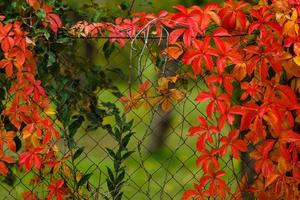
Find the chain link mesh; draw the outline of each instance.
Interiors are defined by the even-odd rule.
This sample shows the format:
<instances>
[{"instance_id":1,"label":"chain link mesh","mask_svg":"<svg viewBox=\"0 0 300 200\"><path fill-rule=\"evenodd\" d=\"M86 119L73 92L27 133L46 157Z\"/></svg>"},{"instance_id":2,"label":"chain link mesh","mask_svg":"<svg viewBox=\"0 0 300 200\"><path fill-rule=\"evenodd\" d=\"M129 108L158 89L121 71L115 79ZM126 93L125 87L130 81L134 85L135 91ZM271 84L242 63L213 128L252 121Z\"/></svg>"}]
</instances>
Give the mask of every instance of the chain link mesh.
<instances>
[{"instance_id":1,"label":"chain link mesh","mask_svg":"<svg viewBox=\"0 0 300 200\"><path fill-rule=\"evenodd\" d=\"M146 199L152 200L159 199L180 199L184 191L193 187L193 183L197 183L202 174L201 168L196 166L197 153L195 145L196 138L187 138L188 129L197 123L197 117L200 115L206 118L205 104L197 104L194 100L198 92L207 89L203 81L205 77L201 77L196 80L190 80L186 83L181 84L186 94L185 98L178 103L174 104L171 111L166 113L158 106L148 109L141 108L129 111L126 115L128 120L133 119L134 123L133 129L135 133L129 142L129 149L135 151L126 161L126 180L123 189L123 199L137 200ZM158 53L162 48L164 41L150 40L146 44L140 39L135 42L133 47L128 42L125 48L117 46L107 60L102 49L105 39L98 38L84 40L75 38L78 48L72 50L72 54L64 53L56 56L59 66L70 73L78 67L72 65L72 55L77 55L85 64L87 60L95 63L108 71L116 71L119 67L123 72L112 76L113 84L117 86L121 93L126 96L130 90L134 92L141 81L150 80L153 88L160 75L156 72L160 70L153 59L153 48ZM116 144L110 135L100 128L94 131L87 131L87 124L83 123L76 134L75 143L78 148L84 147L84 151L74 163L67 161L67 165L74 166L81 172L93 174L89 180L90 199L102 199L102 196L108 196L106 183L107 173L106 166L112 166L112 161L105 148L113 148ZM36 172L30 171L19 173L13 186L9 186L9 183L1 181L0 186L1 199L21 199L20 193L25 190L32 191L44 197L47 195L47 188L37 188L33 185L28 185L28 181ZM242 163L235 161L228 157L221 161L221 168L227 172L226 180L230 188L237 188L237 183L247 167L251 165L246 161ZM65 91L71 89L70 85L78 84L75 80L71 83L59 82L54 73L47 82L56 81L59 89L50 93L51 101L57 101ZM55 127L60 131L61 139L57 144L61 155L68 154L67 141L65 137L66 129L58 119L54 118ZM118 98L106 90L92 91L97 94L98 100L107 101L114 103L123 111L123 107ZM190 71L189 67L181 67L180 62L167 63L175 73L184 73ZM74 103L79 96L74 95L71 98ZM105 119L110 124L115 123L110 119ZM10 103L10 98L6 99L5 105ZM91 43L92 48L82 44ZM82 56L82 51L86 51L86 56ZM63 105L55 109L64 109ZM133 66L130 70L128 66ZM84 45L86 49L81 48Z\"/></svg>"}]
</instances>

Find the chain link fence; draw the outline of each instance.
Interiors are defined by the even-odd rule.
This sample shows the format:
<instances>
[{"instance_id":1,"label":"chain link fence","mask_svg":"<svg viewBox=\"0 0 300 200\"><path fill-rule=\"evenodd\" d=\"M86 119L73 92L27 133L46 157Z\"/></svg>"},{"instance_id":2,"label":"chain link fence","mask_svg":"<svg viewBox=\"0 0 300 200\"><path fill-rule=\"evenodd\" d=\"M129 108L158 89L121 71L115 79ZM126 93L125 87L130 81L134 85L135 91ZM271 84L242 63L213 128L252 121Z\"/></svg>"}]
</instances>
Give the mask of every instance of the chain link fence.
<instances>
[{"instance_id":1,"label":"chain link fence","mask_svg":"<svg viewBox=\"0 0 300 200\"><path fill-rule=\"evenodd\" d=\"M199 91L207 89L203 81L204 76L196 79L181 80L180 87L185 94L184 99L174 104L169 112L164 112L159 105L147 109L143 107L131 110L125 114L128 120L133 119L133 135L130 140L128 149L133 152L125 162L125 182L123 188L123 199L137 200L146 199L157 200L180 199L184 191L193 187L193 183L197 183L202 174L201 168L196 166L197 155L196 148L196 138L187 137L188 129L192 126L197 124L197 119L199 115L206 118L205 104L197 104L194 100ZM63 126L61 119L79 120L80 109L91 106L84 99L91 93L96 94L97 100L116 104L122 113L124 109L118 97L112 94L117 87L122 95L126 96L131 92L135 92L140 84L146 80L151 81L150 86L154 87L161 76L187 73L191 71L189 66L184 66L177 61L158 60L160 53L166 46L163 41L157 39L129 41L125 47L113 46L107 46L107 38L79 39L70 38L75 45L67 48L59 53L52 55L55 59L56 70L65 70L61 74L67 74L71 76L77 71L84 70L89 76L78 76L72 81L65 82L58 77L56 73L50 74L47 79L42 80L46 88L51 101L54 102L56 111L72 107L72 113L68 116L51 116L56 127L60 131L61 139L57 144L61 156L67 156L71 153L68 148L69 144L66 136L67 128ZM83 152L73 161L67 160L67 166L75 166L77 170L85 174L91 174L86 187L90 194L90 199L103 199L103 196L109 196L106 180L108 176L107 167L113 166L113 161L107 152L107 148L117 148L114 139L102 128L93 129L89 126L88 119L84 117L81 124L74 134L74 145ZM27 184L36 172L31 171L26 173L17 173L12 185L7 178L0 183L1 199L21 199L21 193L25 190L33 191L43 196L47 196L47 189ZM228 157L220 161L222 169L227 172L225 178L228 185L234 191L246 167L251 165L246 162L241 163ZM108 73L110 82L103 82L98 84L113 84L116 88L102 89L96 86L90 91L72 91L73 95L65 97L66 92L74 89L73 85L80 86L84 85L88 79L96 79L92 74L101 69ZM103 122L114 127L115 120L107 116ZM50 83L56 87L47 87ZM161 66L165 67L163 75ZM55 102L60 102L59 107ZM74 171L70 171L71 176ZM76 55L76 59L72 56Z\"/></svg>"}]
</instances>

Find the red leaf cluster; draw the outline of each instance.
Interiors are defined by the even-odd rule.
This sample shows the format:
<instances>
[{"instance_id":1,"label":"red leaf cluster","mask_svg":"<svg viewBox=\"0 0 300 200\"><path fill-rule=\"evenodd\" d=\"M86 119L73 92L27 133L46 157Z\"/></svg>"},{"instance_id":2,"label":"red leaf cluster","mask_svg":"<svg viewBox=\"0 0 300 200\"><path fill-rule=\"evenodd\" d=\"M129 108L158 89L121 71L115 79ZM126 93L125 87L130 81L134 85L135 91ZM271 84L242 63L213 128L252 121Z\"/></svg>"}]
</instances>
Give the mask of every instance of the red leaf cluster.
<instances>
[{"instance_id":1,"label":"red leaf cluster","mask_svg":"<svg viewBox=\"0 0 300 200\"><path fill-rule=\"evenodd\" d=\"M11 22L4 22L5 17L1 16L0 25L0 35L1 55L3 55L0 61L0 70L4 71L11 84L6 105L3 112L1 113L2 117L7 117L15 128L12 130L6 130L4 125L0 123L0 175L7 176L11 169L11 165L19 165L18 169L22 170L24 166L26 171L40 171L36 174L48 174L53 178L56 174L49 173L50 168L48 163L61 159L56 154L56 148L55 144L60 136L54 125L51 115L54 113L45 90L42 85L41 81L36 79L36 64L34 55L32 51L34 43L28 36L28 31L24 25L19 21ZM48 5L39 0L27 0L26 2L35 10L42 9L46 12L46 16L43 22L45 27L49 26L55 34L62 25L60 18L52 12L52 8ZM49 187L49 199L55 196L57 199L61 199L68 194L68 190L60 182L53 182ZM23 192L23 199L33 200L39 199L37 194L29 192ZM17 138L22 140L22 147L19 151L18 155L16 154L17 148L16 141ZM31 180L32 183L39 184L39 178L38 175ZM66 164L63 164L64 168L67 172Z\"/></svg>"},{"instance_id":2,"label":"red leaf cluster","mask_svg":"<svg viewBox=\"0 0 300 200\"><path fill-rule=\"evenodd\" d=\"M181 5L173 6L177 10L171 14L163 10L159 15L143 13L136 14L132 19L117 19L114 25L103 23L89 24L85 22L81 22L73 27L70 33L77 36L92 37L97 35L122 36L109 41L125 46L125 38L133 38L137 36L147 36L150 32L159 37L163 36L162 25L171 31L167 40L171 46L163 51L163 55L180 60L183 64L191 66L194 77L206 75L205 82L208 91L200 91L195 99L198 104L206 103L207 118L198 117L199 124L189 129L189 136L197 136L197 142L196 147L200 154L196 164L205 172L194 187L184 193L183 199L203 199L207 197L224 199L226 195L230 194L227 184L222 178L225 172L220 169L220 160L240 159L240 153L249 154L254 163L255 181L252 185L242 184L237 180L239 186L235 194L239 196L244 192L252 192L257 199L300 199L298 187L300 175L298 155L300 151L300 127L299 84L295 84L300 77L299 23L300 5L299 1L284 0L260 1L258 5L253 6L241 1L227 0L224 5L208 4L203 8L196 6L188 8ZM136 108L140 106L135 104L129 108Z\"/></svg>"}]
</instances>

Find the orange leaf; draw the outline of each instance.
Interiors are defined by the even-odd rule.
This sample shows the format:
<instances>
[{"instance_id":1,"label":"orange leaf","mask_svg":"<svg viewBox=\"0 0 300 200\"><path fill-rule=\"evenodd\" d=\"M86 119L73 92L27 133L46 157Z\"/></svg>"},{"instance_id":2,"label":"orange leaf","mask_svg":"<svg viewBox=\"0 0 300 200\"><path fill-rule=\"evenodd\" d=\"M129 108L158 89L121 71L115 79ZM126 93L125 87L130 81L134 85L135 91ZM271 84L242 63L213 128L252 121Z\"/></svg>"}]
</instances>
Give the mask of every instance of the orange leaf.
<instances>
[{"instance_id":1,"label":"orange leaf","mask_svg":"<svg viewBox=\"0 0 300 200\"><path fill-rule=\"evenodd\" d=\"M299 142L300 140L300 134L297 133L292 130L287 130L289 131L284 131L281 135L280 140L281 142L286 143Z\"/></svg>"},{"instance_id":2,"label":"orange leaf","mask_svg":"<svg viewBox=\"0 0 300 200\"><path fill-rule=\"evenodd\" d=\"M273 173L271 174L270 175L266 177L265 187L267 187L273 183L279 176L278 174Z\"/></svg>"},{"instance_id":3,"label":"orange leaf","mask_svg":"<svg viewBox=\"0 0 300 200\"><path fill-rule=\"evenodd\" d=\"M288 163L287 163L285 158L281 156L280 158L279 156L278 163L278 169L281 174L285 174L288 170L289 166L288 167Z\"/></svg>"},{"instance_id":4,"label":"orange leaf","mask_svg":"<svg viewBox=\"0 0 300 200\"><path fill-rule=\"evenodd\" d=\"M297 56L300 56L300 43L298 42L296 43L294 43L294 51Z\"/></svg>"},{"instance_id":5,"label":"orange leaf","mask_svg":"<svg viewBox=\"0 0 300 200\"><path fill-rule=\"evenodd\" d=\"M4 176L7 176L8 172L8 169L5 163L0 161L0 174Z\"/></svg>"},{"instance_id":6,"label":"orange leaf","mask_svg":"<svg viewBox=\"0 0 300 200\"><path fill-rule=\"evenodd\" d=\"M300 57L298 56L295 57L289 61L284 65L284 68L288 75L289 74L291 76L300 77Z\"/></svg>"},{"instance_id":7,"label":"orange leaf","mask_svg":"<svg viewBox=\"0 0 300 200\"><path fill-rule=\"evenodd\" d=\"M166 99L162 102L161 107L164 112L166 112L170 111L170 110L172 106L172 105L169 99L168 98Z\"/></svg>"},{"instance_id":8,"label":"orange leaf","mask_svg":"<svg viewBox=\"0 0 300 200\"><path fill-rule=\"evenodd\" d=\"M245 63L240 63L242 64L238 64L234 67L233 72L232 71L234 77L239 81L241 81L246 77L247 73L247 67Z\"/></svg>"},{"instance_id":9,"label":"orange leaf","mask_svg":"<svg viewBox=\"0 0 300 200\"><path fill-rule=\"evenodd\" d=\"M185 94L179 90L175 89L171 89L170 91L171 95L170 93L170 98L175 101L179 101L183 99L185 96Z\"/></svg>"},{"instance_id":10,"label":"orange leaf","mask_svg":"<svg viewBox=\"0 0 300 200\"><path fill-rule=\"evenodd\" d=\"M167 90L169 87L169 80L165 77L163 77L158 80L159 89L160 91Z\"/></svg>"},{"instance_id":11,"label":"orange leaf","mask_svg":"<svg viewBox=\"0 0 300 200\"><path fill-rule=\"evenodd\" d=\"M167 56L172 59L176 60L177 59L182 55L183 51L183 49L181 45L177 43L175 43L174 46L171 46L165 49L162 53L162 54Z\"/></svg>"},{"instance_id":12,"label":"orange leaf","mask_svg":"<svg viewBox=\"0 0 300 200\"><path fill-rule=\"evenodd\" d=\"M39 9L41 4L40 0L26 0L29 5L35 10L38 10Z\"/></svg>"}]
</instances>

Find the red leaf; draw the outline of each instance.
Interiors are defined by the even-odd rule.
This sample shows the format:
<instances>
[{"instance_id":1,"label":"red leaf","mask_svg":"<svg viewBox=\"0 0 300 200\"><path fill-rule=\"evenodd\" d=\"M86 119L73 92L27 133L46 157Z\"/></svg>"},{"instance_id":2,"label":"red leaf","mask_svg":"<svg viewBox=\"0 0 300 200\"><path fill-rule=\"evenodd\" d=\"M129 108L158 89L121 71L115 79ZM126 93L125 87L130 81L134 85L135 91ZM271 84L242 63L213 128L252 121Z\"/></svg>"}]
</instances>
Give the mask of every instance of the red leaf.
<instances>
[{"instance_id":1,"label":"red leaf","mask_svg":"<svg viewBox=\"0 0 300 200\"><path fill-rule=\"evenodd\" d=\"M49 20L51 30L56 33L58 30L58 29L62 27L62 23L59 16L55 14L50 13L46 18L48 20Z\"/></svg>"},{"instance_id":2,"label":"red leaf","mask_svg":"<svg viewBox=\"0 0 300 200\"><path fill-rule=\"evenodd\" d=\"M189 190L185 191L183 195L182 200L188 200L192 198L196 195L197 195L197 192L194 190Z\"/></svg>"},{"instance_id":3,"label":"red leaf","mask_svg":"<svg viewBox=\"0 0 300 200\"><path fill-rule=\"evenodd\" d=\"M9 50L11 50L14 46L14 42L13 38L9 37L5 37L2 42L1 46L3 51L5 52L9 52Z\"/></svg>"},{"instance_id":4,"label":"red leaf","mask_svg":"<svg viewBox=\"0 0 300 200\"><path fill-rule=\"evenodd\" d=\"M198 166L202 165L202 168L204 172L207 172L209 169L210 165L211 165L216 169L220 167L220 165L217 159L216 155L218 154L218 150L214 149L213 149L209 151L205 149L201 152L201 154L198 158L196 162L197 167Z\"/></svg>"},{"instance_id":5,"label":"red leaf","mask_svg":"<svg viewBox=\"0 0 300 200\"><path fill-rule=\"evenodd\" d=\"M274 170L274 165L272 161L269 157L269 154L272 149L275 142L274 140L266 140L260 145L259 146L256 151L252 152L250 155L251 158L255 160L255 164L254 167L256 172L259 173L261 172L264 177L268 177Z\"/></svg>"},{"instance_id":6,"label":"red leaf","mask_svg":"<svg viewBox=\"0 0 300 200\"><path fill-rule=\"evenodd\" d=\"M46 4L43 4L43 7L42 7L46 14L45 21L44 25L47 27L49 25L52 31L56 33L58 30L58 29L62 27L62 23L60 17L57 15L53 13L52 12L52 7Z\"/></svg>"},{"instance_id":7,"label":"red leaf","mask_svg":"<svg viewBox=\"0 0 300 200\"><path fill-rule=\"evenodd\" d=\"M19 157L19 163L24 166L27 171L29 171L33 166L33 164L36 169L40 169L41 168L42 160L40 156L40 154L43 149L38 147L39 148L33 148L29 149L29 151L21 153Z\"/></svg>"},{"instance_id":8,"label":"red leaf","mask_svg":"<svg viewBox=\"0 0 300 200\"><path fill-rule=\"evenodd\" d=\"M7 176L9 170L7 166L6 167L6 163L14 163L14 159L13 158L9 156L5 156L2 151L0 154L0 174L4 175L2 176Z\"/></svg>"},{"instance_id":9,"label":"red leaf","mask_svg":"<svg viewBox=\"0 0 300 200\"><path fill-rule=\"evenodd\" d=\"M22 195L24 200L38 200L37 196L33 193L29 191L25 192L23 192Z\"/></svg>"},{"instance_id":10,"label":"red leaf","mask_svg":"<svg viewBox=\"0 0 300 200\"><path fill-rule=\"evenodd\" d=\"M169 43L171 44L175 44L178 40L180 36L184 33L185 29L177 29L175 30L174 30L170 33L169 38Z\"/></svg>"},{"instance_id":11,"label":"red leaf","mask_svg":"<svg viewBox=\"0 0 300 200\"><path fill-rule=\"evenodd\" d=\"M40 0L26 0L28 4L32 7L33 7L34 10L38 10L39 9L41 4Z\"/></svg>"},{"instance_id":12,"label":"red leaf","mask_svg":"<svg viewBox=\"0 0 300 200\"><path fill-rule=\"evenodd\" d=\"M65 195L66 196L69 192L69 191L65 186L64 180L62 179L53 179L48 187L48 190L49 192L46 198L48 200L52 200L55 196L57 200L63 200Z\"/></svg>"},{"instance_id":13,"label":"red leaf","mask_svg":"<svg viewBox=\"0 0 300 200\"><path fill-rule=\"evenodd\" d=\"M11 77L13 74L13 63L11 61L7 60L1 60L0 63L0 68L4 68L5 70L5 74L6 72L7 77Z\"/></svg>"},{"instance_id":14,"label":"red leaf","mask_svg":"<svg viewBox=\"0 0 300 200\"><path fill-rule=\"evenodd\" d=\"M289 131L285 131L281 133L280 137L280 141L284 143L288 143L299 142L300 140L300 134L297 133L292 130L287 130Z\"/></svg>"},{"instance_id":15,"label":"red leaf","mask_svg":"<svg viewBox=\"0 0 300 200\"><path fill-rule=\"evenodd\" d=\"M3 176L7 176L8 172L8 169L5 163L0 161L0 174Z\"/></svg>"},{"instance_id":16,"label":"red leaf","mask_svg":"<svg viewBox=\"0 0 300 200\"><path fill-rule=\"evenodd\" d=\"M239 139L238 140L239 132L238 130L234 130L230 132L228 137L224 137L220 138L220 142L225 144L221 145L220 155L223 156L227 153L227 149L230 145L231 149L231 151L234 158L238 159L239 157L239 152L246 152L247 150L247 146L245 142L243 140Z\"/></svg>"}]
</instances>

